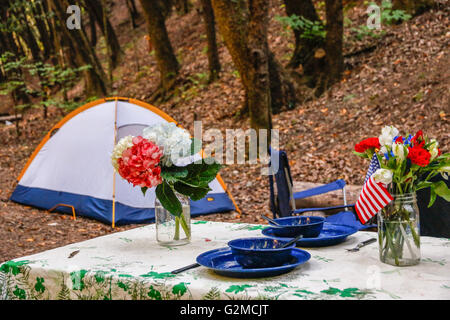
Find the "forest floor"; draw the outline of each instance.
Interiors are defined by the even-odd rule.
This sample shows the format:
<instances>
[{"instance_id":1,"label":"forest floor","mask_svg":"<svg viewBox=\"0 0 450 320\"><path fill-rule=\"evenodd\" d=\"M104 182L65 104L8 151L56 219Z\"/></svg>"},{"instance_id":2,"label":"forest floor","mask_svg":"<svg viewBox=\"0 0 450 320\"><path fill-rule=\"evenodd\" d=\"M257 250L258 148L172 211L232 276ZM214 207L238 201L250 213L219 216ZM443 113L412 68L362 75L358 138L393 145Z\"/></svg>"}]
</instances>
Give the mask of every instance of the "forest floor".
<instances>
[{"instance_id":1,"label":"forest floor","mask_svg":"<svg viewBox=\"0 0 450 320\"><path fill-rule=\"evenodd\" d=\"M365 138L378 135L384 125L394 125L403 132L414 133L421 128L428 136L437 138L443 151L449 151L450 133L449 51L450 33L449 7L442 6L398 25L382 27L386 34L378 38L368 36L358 41L352 28L364 23L366 8L362 5L347 11L345 54L350 54L366 47L372 47L370 51L345 58L346 68L344 79L318 99L310 99L305 90L304 100L293 109L273 116L273 126L280 131L280 147L288 152L293 178L297 181L327 183L342 177L348 184L361 185L368 164L352 154L354 144ZM49 117L44 120L40 111L29 112L21 123L22 135L17 138L14 125L0 124L0 240L0 262L103 235L136 227L132 225L113 228L100 222L81 217L73 221L69 215L53 213L13 203L8 200L17 183L16 179L29 157L46 133L62 116L58 110L51 110ZM206 83L207 74L206 39L200 14L194 9L184 17L173 13L167 22L168 32L181 65L180 77L186 82L170 100L158 106L192 132L194 119L203 121L203 131L213 127L222 130L249 127L248 120L234 116L243 103L243 88L224 44L219 39L219 50L222 66L220 80L210 84ZM147 101L156 88L159 78L154 57L149 51L145 24L141 16L139 27L132 31L122 1L117 1L112 13L123 50L123 58L119 67L114 71L113 96L129 97ZM257 223L265 223L259 215L270 214L268 178L260 174L261 165L234 165L224 167L221 174L242 213L233 212L203 216L203 220ZM284 14L281 1L277 0L273 4L270 14L271 18L269 44L279 61L287 64L293 47L293 36L273 17Z\"/></svg>"}]
</instances>

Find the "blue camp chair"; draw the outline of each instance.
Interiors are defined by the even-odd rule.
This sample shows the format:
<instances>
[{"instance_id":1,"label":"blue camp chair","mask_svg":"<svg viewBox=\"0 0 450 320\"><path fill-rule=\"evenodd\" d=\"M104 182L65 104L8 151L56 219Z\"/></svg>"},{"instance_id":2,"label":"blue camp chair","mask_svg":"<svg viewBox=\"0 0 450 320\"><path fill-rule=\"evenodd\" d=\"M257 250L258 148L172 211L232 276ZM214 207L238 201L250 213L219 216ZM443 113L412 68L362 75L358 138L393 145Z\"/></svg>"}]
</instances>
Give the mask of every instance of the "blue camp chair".
<instances>
[{"instance_id":1,"label":"blue camp chair","mask_svg":"<svg viewBox=\"0 0 450 320\"><path fill-rule=\"evenodd\" d=\"M335 181L331 183L314 188L299 192L293 192L293 182L286 151L270 149L271 162L268 164L271 169L272 160L278 160L278 170L275 172L269 172L270 200L270 207L274 218L284 217L293 215L302 214L313 211L325 211L343 209L343 210L326 218L326 221L336 224L350 225L357 228L358 230L376 227L376 225L370 224L362 225L354 211L354 204L348 205L346 200L345 187L345 181L341 179ZM342 189L343 195L344 205L338 206L319 208L309 208L295 209L295 200L309 197L340 189Z\"/></svg>"}]
</instances>

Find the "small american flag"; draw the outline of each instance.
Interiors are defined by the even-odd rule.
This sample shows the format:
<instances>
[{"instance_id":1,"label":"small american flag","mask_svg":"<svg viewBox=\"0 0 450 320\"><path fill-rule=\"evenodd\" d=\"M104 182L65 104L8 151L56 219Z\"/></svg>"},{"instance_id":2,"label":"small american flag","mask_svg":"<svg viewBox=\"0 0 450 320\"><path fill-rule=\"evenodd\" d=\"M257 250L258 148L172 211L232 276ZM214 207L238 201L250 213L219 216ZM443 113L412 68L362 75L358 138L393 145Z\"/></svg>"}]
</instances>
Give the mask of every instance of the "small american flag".
<instances>
[{"instance_id":1,"label":"small american flag","mask_svg":"<svg viewBox=\"0 0 450 320\"><path fill-rule=\"evenodd\" d=\"M355 205L355 209L362 224L366 223L369 220L378 212L390 202L394 199L389 193L383 183L377 183L372 176L377 169L381 168L376 154L374 154L370 163L369 167L364 183L362 190L357 201Z\"/></svg>"},{"instance_id":2,"label":"small american flag","mask_svg":"<svg viewBox=\"0 0 450 320\"><path fill-rule=\"evenodd\" d=\"M381 168L377 155L374 153L370 163L364 182L365 185L369 179L377 170Z\"/></svg>"}]
</instances>

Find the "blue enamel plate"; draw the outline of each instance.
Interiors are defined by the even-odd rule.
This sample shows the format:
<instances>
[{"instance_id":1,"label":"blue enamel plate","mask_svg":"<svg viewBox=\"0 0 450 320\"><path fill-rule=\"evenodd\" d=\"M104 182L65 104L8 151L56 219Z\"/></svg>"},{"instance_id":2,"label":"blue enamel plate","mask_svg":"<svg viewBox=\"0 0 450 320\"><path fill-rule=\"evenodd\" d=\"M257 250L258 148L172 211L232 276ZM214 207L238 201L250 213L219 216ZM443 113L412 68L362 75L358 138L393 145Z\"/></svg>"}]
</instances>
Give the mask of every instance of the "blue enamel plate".
<instances>
[{"instance_id":1,"label":"blue enamel plate","mask_svg":"<svg viewBox=\"0 0 450 320\"><path fill-rule=\"evenodd\" d=\"M301 247L322 247L335 245L344 242L348 236L357 232L358 230L350 226L327 223L324 223L323 228L321 232L318 237L310 238L303 238L297 241L296 246ZM279 237L275 236L272 227L269 227L262 230L262 234L270 238L278 240L288 241L294 238L286 237Z\"/></svg>"},{"instance_id":2,"label":"blue enamel plate","mask_svg":"<svg viewBox=\"0 0 450 320\"><path fill-rule=\"evenodd\" d=\"M204 252L197 257L197 263L212 270L220 275L236 278L256 278L277 276L291 271L300 265L308 261L311 256L308 252L297 248L293 248L292 253L292 259L289 261L279 266L263 268L245 268L236 262L230 248L226 247Z\"/></svg>"}]
</instances>

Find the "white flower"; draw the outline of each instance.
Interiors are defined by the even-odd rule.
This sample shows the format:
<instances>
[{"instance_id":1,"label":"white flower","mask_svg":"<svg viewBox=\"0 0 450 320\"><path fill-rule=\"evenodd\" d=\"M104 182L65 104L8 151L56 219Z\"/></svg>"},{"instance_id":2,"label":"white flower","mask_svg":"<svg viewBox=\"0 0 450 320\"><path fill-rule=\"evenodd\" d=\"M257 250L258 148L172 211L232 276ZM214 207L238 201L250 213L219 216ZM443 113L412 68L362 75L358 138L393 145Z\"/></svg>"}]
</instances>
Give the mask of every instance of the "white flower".
<instances>
[{"instance_id":1,"label":"white flower","mask_svg":"<svg viewBox=\"0 0 450 320\"><path fill-rule=\"evenodd\" d=\"M386 146L382 146L379 151L379 153L383 155L388 152L388 148L387 150Z\"/></svg>"},{"instance_id":2,"label":"white flower","mask_svg":"<svg viewBox=\"0 0 450 320\"><path fill-rule=\"evenodd\" d=\"M446 173L450 174L450 166L444 166L442 167L438 170L438 171L442 173Z\"/></svg>"},{"instance_id":3,"label":"white flower","mask_svg":"<svg viewBox=\"0 0 450 320\"><path fill-rule=\"evenodd\" d=\"M162 123L156 124L148 127L143 130L143 138L144 138L153 142L163 150L163 156L161 160L162 165L166 166L170 166L175 163L180 159L189 156L190 154L192 140L188 131L184 129L177 127L175 123L171 122L167 123Z\"/></svg>"},{"instance_id":4,"label":"white flower","mask_svg":"<svg viewBox=\"0 0 450 320\"><path fill-rule=\"evenodd\" d=\"M392 151L395 157L396 157L397 163L401 162L407 157L408 153L408 149L404 147L404 145L403 144L399 144L394 142L392 145Z\"/></svg>"},{"instance_id":5,"label":"white flower","mask_svg":"<svg viewBox=\"0 0 450 320\"><path fill-rule=\"evenodd\" d=\"M392 182L392 176L393 174L391 170L385 169L377 169L375 173L373 175L375 182L380 183L380 182L386 185Z\"/></svg>"},{"instance_id":6,"label":"white flower","mask_svg":"<svg viewBox=\"0 0 450 320\"><path fill-rule=\"evenodd\" d=\"M430 139L430 142L432 142L432 145L431 143L429 151L431 155L430 161L434 160L438 155L439 153L438 146L439 146L438 142L434 139Z\"/></svg>"},{"instance_id":7,"label":"white flower","mask_svg":"<svg viewBox=\"0 0 450 320\"><path fill-rule=\"evenodd\" d=\"M132 143L133 136L129 135L119 140L119 141L114 148L112 154L111 159L113 167L117 170L118 170L118 159L122 157L123 151L133 146L133 141Z\"/></svg>"},{"instance_id":8,"label":"white flower","mask_svg":"<svg viewBox=\"0 0 450 320\"><path fill-rule=\"evenodd\" d=\"M379 141L381 146L389 145L390 146L392 144L394 137L398 136L399 132L399 130L392 126L385 126L382 130L382 132L380 136L379 137Z\"/></svg>"}]
</instances>

